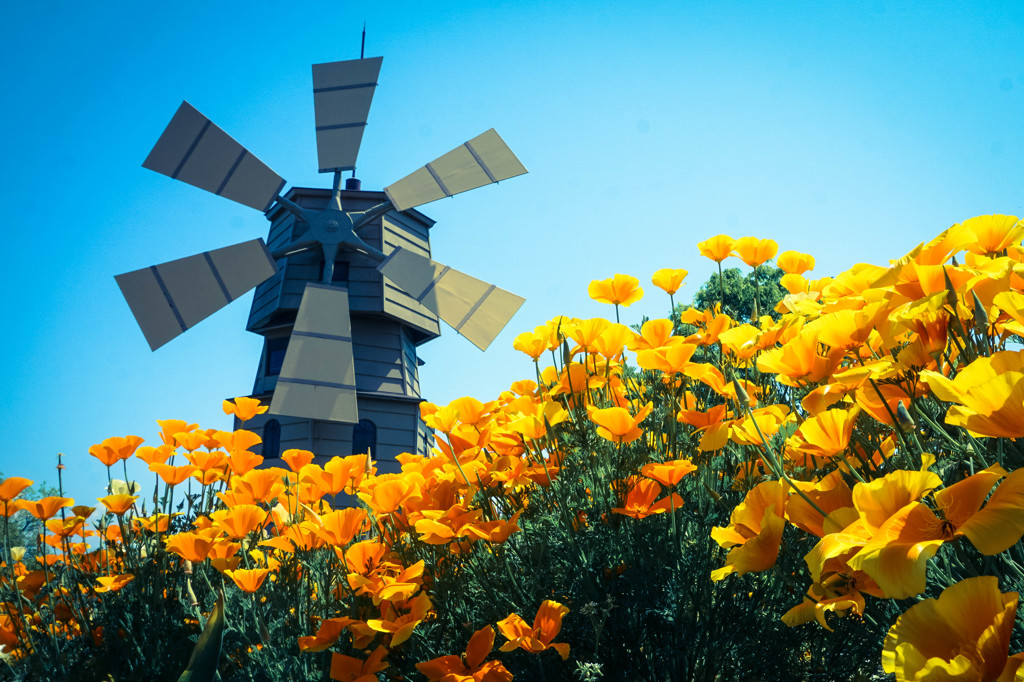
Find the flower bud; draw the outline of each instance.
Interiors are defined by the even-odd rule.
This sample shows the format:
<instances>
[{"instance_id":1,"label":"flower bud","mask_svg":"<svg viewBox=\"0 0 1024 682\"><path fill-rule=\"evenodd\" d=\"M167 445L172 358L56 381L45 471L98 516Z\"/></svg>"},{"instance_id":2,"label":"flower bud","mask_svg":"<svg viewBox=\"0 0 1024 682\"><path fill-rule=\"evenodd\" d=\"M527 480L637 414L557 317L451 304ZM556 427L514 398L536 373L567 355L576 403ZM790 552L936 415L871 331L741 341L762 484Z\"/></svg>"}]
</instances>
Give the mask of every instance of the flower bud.
<instances>
[{"instance_id":1,"label":"flower bud","mask_svg":"<svg viewBox=\"0 0 1024 682\"><path fill-rule=\"evenodd\" d=\"M900 401L897 406L896 415L897 421L901 427L906 431L916 431L916 424L902 401Z\"/></svg>"},{"instance_id":2,"label":"flower bud","mask_svg":"<svg viewBox=\"0 0 1024 682\"><path fill-rule=\"evenodd\" d=\"M974 290L971 291L974 303L974 318L975 328L979 333L983 334L987 333L989 324L989 318L984 306Z\"/></svg>"}]
</instances>

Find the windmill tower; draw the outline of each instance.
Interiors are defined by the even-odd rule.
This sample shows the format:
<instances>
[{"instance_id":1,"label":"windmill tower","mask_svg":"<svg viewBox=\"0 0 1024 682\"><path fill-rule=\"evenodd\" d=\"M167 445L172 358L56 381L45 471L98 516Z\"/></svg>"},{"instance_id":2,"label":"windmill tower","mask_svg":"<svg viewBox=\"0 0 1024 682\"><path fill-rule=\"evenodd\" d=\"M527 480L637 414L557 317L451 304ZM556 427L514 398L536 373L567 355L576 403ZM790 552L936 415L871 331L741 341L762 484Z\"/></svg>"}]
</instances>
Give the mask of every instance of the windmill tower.
<instances>
[{"instance_id":1,"label":"windmill tower","mask_svg":"<svg viewBox=\"0 0 1024 682\"><path fill-rule=\"evenodd\" d=\"M363 191L353 178L343 185L342 172L353 171L382 61L382 57L313 65L313 86L319 171L335 176L332 190L294 187L282 194L284 180L189 104L183 101L143 166L264 212L271 224L268 240L258 239L119 275L115 278L153 351L255 287L247 328L265 338L252 395L270 403L269 412L245 424L263 436L264 457L275 457L288 448L302 448L327 457L371 451L380 471L396 470L395 456L403 452L426 452L427 434L419 419L418 346L440 335L440 318L484 351L522 304L522 298L430 259L429 230L433 222L415 207L527 172L493 128L379 191Z\"/></svg>"}]
</instances>

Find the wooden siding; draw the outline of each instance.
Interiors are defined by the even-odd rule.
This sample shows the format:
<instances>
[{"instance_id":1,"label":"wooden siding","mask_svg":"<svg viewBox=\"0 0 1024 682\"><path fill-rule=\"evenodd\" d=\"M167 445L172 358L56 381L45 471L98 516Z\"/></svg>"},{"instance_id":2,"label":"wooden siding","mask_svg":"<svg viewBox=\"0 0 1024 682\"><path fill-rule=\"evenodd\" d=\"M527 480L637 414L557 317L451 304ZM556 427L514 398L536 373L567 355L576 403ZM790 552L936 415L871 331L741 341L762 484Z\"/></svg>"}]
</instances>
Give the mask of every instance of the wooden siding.
<instances>
[{"instance_id":1,"label":"wooden siding","mask_svg":"<svg viewBox=\"0 0 1024 682\"><path fill-rule=\"evenodd\" d=\"M385 277L380 277L383 281L384 294L383 311L387 314L393 316L432 337L440 335L439 319L434 314ZM390 254L397 246L422 256L430 258L430 251L427 230L397 213L389 213L384 216L381 222L381 229L383 236L383 246L379 247L386 254Z\"/></svg>"}]
</instances>

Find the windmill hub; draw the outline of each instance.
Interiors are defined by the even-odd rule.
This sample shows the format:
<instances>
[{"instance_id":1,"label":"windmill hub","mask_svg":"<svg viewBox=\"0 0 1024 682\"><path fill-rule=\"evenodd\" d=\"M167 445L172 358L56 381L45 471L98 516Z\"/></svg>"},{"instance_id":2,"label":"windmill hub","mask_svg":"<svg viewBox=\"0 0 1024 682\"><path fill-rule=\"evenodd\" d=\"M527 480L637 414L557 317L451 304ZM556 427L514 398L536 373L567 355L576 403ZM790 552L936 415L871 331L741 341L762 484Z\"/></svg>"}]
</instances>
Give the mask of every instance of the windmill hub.
<instances>
[{"instance_id":1,"label":"windmill hub","mask_svg":"<svg viewBox=\"0 0 1024 682\"><path fill-rule=\"evenodd\" d=\"M316 215L310 220L311 236L323 243L340 243L349 240L353 234L353 219L343 211L329 207Z\"/></svg>"}]
</instances>

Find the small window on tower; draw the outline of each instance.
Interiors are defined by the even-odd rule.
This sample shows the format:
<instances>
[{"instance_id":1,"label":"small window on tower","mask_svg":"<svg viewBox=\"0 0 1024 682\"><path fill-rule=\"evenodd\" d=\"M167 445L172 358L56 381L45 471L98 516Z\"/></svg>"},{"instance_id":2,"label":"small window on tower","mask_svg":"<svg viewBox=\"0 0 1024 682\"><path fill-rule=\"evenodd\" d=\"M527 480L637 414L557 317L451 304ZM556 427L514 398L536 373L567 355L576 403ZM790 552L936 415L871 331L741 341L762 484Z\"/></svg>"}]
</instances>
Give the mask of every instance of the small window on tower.
<instances>
[{"instance_id":1,"label":"small window on tower","mask_svg":"<svg viewBox=\"0 0 1024 682\"><path fill-rule=\"evenodd\" d=\"M278 420L274 419L270 419L264 424L263 431L263 458L276 458L280 457L280 424Z\"/></svg>"},{"instance_id":2,"label":"small window on tower","mask_svg":"<svg viewBox=\"0 0 1024 682\"><path fill-rule=\"evenodd\" d=\"M274 338L268 338L266 342L266 376L275 376L280 373L287 348L288 342L288 337L278 337Z\"/></svg>"},{"instance_id":3,"label":"small window on tower","mask_svg":"<svg viewBox=\"0 0 1024 682\"><path fill-rule=\"evenodd\" d=\"M353 428L352 455L365 454L375 455L377 435L376 432L376 427L373 421L362 419Z\"/></svg>"}]
</instances>

